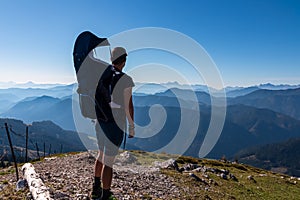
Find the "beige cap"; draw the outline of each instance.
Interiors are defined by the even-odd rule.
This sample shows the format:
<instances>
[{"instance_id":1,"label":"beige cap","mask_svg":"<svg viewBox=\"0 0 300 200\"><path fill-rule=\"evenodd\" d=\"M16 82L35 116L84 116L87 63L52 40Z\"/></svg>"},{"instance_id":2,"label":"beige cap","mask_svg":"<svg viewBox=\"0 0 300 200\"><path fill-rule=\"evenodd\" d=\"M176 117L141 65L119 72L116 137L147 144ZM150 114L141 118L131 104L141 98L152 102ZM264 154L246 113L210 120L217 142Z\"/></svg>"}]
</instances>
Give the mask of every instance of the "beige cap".
<instances>
[{"instance_id":1,"label":"beige cap","mask_svg":"<svg viewBox=\"0 0 300 200\"><path fill-rule=\"evenodd\" d=\"M121 47L116 47L112 50L111 55L111 60L112 62L119 58L120 57L124 55L127 56L127 54L125 48Z\"/></svg>"}]
</instances>

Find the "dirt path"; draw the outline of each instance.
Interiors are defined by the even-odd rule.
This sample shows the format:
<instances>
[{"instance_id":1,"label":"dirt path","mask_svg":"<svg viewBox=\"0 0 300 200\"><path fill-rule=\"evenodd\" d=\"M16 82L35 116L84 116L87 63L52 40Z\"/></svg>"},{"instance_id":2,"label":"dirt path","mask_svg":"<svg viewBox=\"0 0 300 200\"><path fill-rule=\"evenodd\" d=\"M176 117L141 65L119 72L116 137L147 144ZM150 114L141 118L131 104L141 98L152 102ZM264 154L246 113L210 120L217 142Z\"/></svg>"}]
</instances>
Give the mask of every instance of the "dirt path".
<instances>
[{"instance_id":1,"label":"dirt path","mask_svg":"<svg viewBox=\"0 0 300 200\"><path fill-rule=\"evenodd\" d=\"M37 173L41 176L47 186L50 188L50 192L54 199L88 199L93 179L93 169L95 160L94 156L92 156L88 152L60 157L47 158L41 162L37 162L33 164ZM157 168L149 166L145 166L134 164L117 163L114 167L112 190L115 196L119 199L180 199L180 188L174 184L172 178L168 177L160 172ZM8 180L13 187L12 181L15 186L15 179L14 174L9 174L0 176L4 180ZM5 190L5 185L4 188L1 190ZM26 195L28 199L28 194L26 194ZM20 191L18 197L21 193Z\"/></svg>"}]
</instances>

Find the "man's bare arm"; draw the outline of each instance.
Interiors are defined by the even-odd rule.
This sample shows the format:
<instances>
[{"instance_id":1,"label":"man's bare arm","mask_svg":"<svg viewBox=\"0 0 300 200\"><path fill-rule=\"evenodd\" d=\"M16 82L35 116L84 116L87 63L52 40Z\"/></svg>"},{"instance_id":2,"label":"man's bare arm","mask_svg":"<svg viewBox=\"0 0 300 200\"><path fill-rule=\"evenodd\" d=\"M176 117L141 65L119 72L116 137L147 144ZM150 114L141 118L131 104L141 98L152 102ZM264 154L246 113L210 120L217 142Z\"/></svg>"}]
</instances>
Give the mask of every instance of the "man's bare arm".
<instances>
[{"instance_id":1,"label":"man's bare arm","mask_svg":"<svg viewBox=\"0 0 300 200\"><path fill-rule=\"evenodd\" d=\"M132 99L132 87L131 87L124 89L124 100L125 112L129 125L129 137L134 137L135 134L134 129L134 109Z\"/></svg>"}]
</instances>

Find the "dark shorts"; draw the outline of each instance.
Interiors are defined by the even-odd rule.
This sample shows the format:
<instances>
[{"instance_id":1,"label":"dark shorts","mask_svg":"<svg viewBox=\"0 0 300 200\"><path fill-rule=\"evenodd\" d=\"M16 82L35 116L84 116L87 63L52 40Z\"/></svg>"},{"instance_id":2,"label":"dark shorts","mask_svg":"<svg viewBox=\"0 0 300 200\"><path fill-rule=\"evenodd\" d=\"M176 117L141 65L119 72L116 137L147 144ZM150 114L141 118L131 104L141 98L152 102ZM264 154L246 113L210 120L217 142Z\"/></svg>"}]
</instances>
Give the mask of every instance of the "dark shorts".
<instances>
[{"instance_id":1,"label":"dark shorts","mask_svg":"<svg viewBox=\"0 0 300 200\"><path fill-rule=\"evenodd\" d=\"M106 122L98 121L100 122L96 124L96 134L98 143L98 147L100 151L104 152L105 155L112 156L116 156L118 153L119 148L121 145L123 140L124 134L124 126L120 128L117 124L117 123L113 121L111 122Z\"/></svg>"}]
</instances>

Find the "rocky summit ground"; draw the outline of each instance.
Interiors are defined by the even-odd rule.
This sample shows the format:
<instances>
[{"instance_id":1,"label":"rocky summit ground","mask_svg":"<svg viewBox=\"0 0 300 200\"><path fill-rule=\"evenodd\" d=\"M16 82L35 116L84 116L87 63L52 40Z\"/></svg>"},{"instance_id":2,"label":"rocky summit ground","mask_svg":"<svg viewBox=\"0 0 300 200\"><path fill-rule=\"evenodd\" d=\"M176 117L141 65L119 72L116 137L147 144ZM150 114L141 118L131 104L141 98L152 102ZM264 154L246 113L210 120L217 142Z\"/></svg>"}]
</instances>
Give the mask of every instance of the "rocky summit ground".
<instances>
[{"instance_id":1,"label":"rocky summit ground","mask_svg":"<svg viewBox=\"0 0 300 200\"><path fill-rule=\"evenodd\" d=\"M112 188L114 195L119 199L300 199L300 189L299 178L286 176L240 164L213 160L197 159L186 157L173 158L165 154L156 154L138 151L140 152L124 152L118 156L114 169ZM83 152L71 154L61 154L45 158L40 161L33 162L35 169L49 189L51 196L55 199L89 199L93 177L93 168L95 160L95 152ZM16 190L16 179L13 167L0 170L0 199L32 199L29 191L27 187L20 190ZM20 168L20 179L22 177Z\"/></svg>"},{"instance_id":2,"label":"rocky summit ground","mask_svg":"<svg viewBox=\"0 0 300 200\"><path fill-rule=\"evenodd\" d=\"M55 156L43 159L43 161L35 162L33 163L35 170L49 188L51 195L54 199L88 199L92 184L95 158L91 153L85 152L77 154L71 155L70 154ZM112 190L115 196L119 199L147 199L152 198L157 199L180 198L181 194L181 188L174 183L173 178L161 173L158 167L147 165L139 165L133 156L125 158L119 156L114 167ZM1 177L1 181L0 192L2 189L2 194L0 195L0 199L30 199L29 191L15 191L16 177L12 166L7 171L7 173L3 170Z\"/></svg>"}]
</instances>

